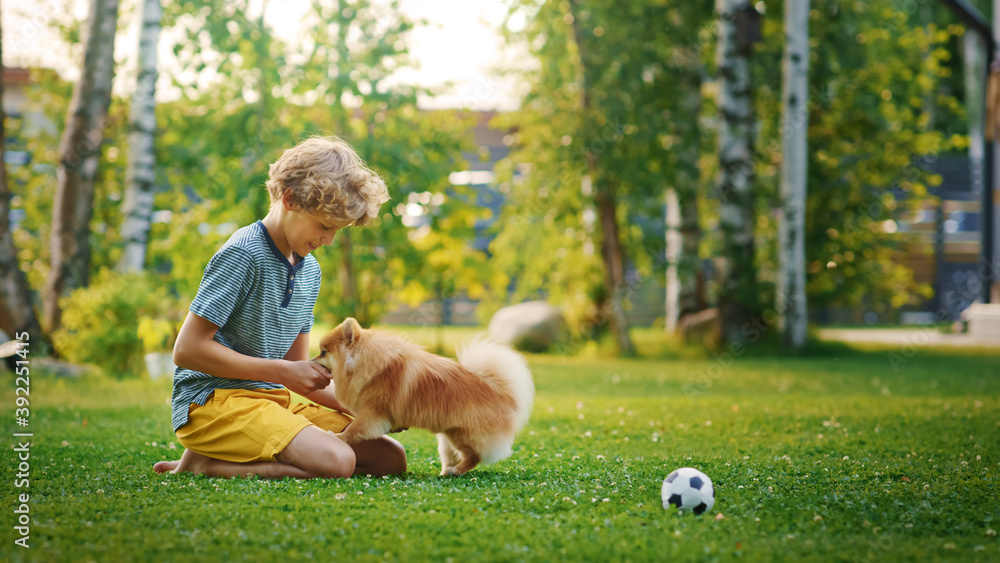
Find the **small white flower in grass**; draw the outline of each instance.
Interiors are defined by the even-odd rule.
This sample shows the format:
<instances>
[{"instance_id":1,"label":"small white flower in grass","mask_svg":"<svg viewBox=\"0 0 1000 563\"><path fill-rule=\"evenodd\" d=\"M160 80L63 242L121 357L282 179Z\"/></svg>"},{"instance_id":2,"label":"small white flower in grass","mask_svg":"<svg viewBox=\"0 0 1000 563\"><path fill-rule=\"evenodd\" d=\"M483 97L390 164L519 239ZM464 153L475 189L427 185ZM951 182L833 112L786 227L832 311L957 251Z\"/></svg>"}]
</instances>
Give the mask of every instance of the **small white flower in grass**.
<instances>
[{"instance_id":1,"label":"small white flower in grass","mask_svg":"<svg viewBox=\"0 0 1000 563\"><path fill-rule=\"evenodd\" d=\"M814 521L819 521L823 520L823 517L817 514L815 514L813 518Z\"/></svg>"},{"instance_id":2,"label":"small white flower in grass","mask_svg":"<svg viewBox=\"0 0 1000 563\"><path fill-rule=\"evenodd\" d=\"M578 401L576 404L576 408L578 409L582 409L584 408L584 404L582 401Z\"/></svg>"},{"instance_id":3,"label":"small white flower in grass","mask_svg":"<svg viewBox=\"0 0 1000 563\"><path fill-rule=\"evenodd\" d=\"M996 530L995 530L991 528L986 530L985 535L985 536L992 537L996 536L997 534Z\"/></svg>"},{"instance_id":4,"label":"small white flower in grass","mask_svg":"<svg viewBox=\"0 0 1000 563\"><path fill-rule=\"evenodd\" d=\"M712 421L710 420L706 421L705 424L706 426L710 426L712 425Z\"/></svg>"},{"instance_id":5,"label":"small white flower in grass","mask_svg":"<svg viewBox=\"0 0 1000 563\"><path fill-rule=\"evenodd\" d=\"M977 545L972 549L976 552L983 551L985 548L985 546L981 545Z\"/></svg>"},{"instance_id":6,"label":"small white flower in grass","mask_svg":"<svg viewBox=\"0 0 1000 563\"><path fill-rule=\"evenodd\" d=\"M842 459L842 461L846 461L850 459L849 456L844 456Z\"/></svg>"},{"instance_id":7,"label":"small white flower in grass","mask_svg":"<svg viewBox=\"0 0 1000 563\"><path fill-rule=\"evenodd\" d=\"M600 501L603 502L610 502L610 499L608 498L604 498Z\"/></svg>"},{"instance_id":8,"label":"small white flower in grass","mask_svg":"<svg viewBox=\"0 0 1000 563\"><path fill-rule=\"evenodd\" d=\"M681 534L680 530L675 530L674 535L677 537L681 537L682 534Z\"/></svg>"},{"instance_id":9,"label":"small white flower in grass","mask_svg":"<svg viewBox=\"0 0 1000 563\"><path fill-rule=\"evenodd\" d=\"M605 456L601 454L598 454L596 457L596 459L600 460L604 460L605 458Z\"/></svg>"},{"instance_id":10,"label":"small white flower in grass","mask_svg":"<svg viewBox=\"0 0 1000 563\"><path fill-rule=\"evenodd\" d=\"M718 521L725 519L725 516L720 512L715 516L715 520Z\"/></svg>"},{"instance_id":11,"label":"small white flower in grass","mask_svg":"<svg viewBox=\"0 0 1000 563\"><path fill-rule=\"evenodd\" d=\"M947 550L952 550L956 547L954 543L952 543L948 542L950 543L945 543L943 547Z\"/></svg>"}]
</instances>

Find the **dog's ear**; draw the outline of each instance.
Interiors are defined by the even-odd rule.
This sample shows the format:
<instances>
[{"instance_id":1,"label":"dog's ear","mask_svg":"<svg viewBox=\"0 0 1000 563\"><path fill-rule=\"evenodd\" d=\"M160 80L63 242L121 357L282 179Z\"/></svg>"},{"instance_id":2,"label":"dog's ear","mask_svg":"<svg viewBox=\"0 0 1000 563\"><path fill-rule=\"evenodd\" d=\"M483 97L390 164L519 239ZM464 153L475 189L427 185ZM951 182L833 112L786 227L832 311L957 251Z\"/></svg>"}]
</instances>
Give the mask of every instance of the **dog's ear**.
<instances>
[{"instance_id":1,"label":"dog's ear","mask_svg":"<svg viewBox=\"0 0 1000 563\"><path fill-rule=\"evenodd\" d=\"M357 321L353 318L348 317L343 324L343 334L347 345L351 345L360 337L362 329Z\"/></svg>"}]
</instances>

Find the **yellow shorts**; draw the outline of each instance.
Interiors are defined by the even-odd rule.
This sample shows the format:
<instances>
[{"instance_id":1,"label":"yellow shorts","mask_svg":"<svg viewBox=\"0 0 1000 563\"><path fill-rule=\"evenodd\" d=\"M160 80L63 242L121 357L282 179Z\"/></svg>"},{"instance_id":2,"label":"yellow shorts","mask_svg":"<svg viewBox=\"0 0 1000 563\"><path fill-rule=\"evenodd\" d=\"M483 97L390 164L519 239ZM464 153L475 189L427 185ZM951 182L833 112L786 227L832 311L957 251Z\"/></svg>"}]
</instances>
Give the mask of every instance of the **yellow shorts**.
<instances>
[{"instance_id":1,"label":"yellow shorts","mask_svg":"<svg viewBox=\"0 0 1000 563\"><path fill-rule=\"evenodd\" d=\"M286 389L255 390L217 389L202 406L193 403L189 406L189 421L176 431L179 442L186 448L215 459L241 463L259 461L273 461L298 433L307 426L314 425L324 430L340 432L352 421L351 417L338 411L314 404L292 403L291 393Z\"/></svg>"}]
</instances>

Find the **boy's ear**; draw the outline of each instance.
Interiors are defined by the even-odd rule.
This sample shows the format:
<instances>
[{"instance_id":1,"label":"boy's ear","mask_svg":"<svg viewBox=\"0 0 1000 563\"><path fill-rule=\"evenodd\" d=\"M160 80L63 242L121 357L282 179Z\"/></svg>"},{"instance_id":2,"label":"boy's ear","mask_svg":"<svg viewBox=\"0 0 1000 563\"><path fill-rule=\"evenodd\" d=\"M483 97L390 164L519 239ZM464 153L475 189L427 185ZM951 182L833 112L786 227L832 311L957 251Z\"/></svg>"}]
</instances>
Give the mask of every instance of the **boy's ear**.
<instances>
[{"instance_id":1,"label":"boy's ear","mask_svg":"<svg viewBox=\"0 0 1000 563\"><path fill-rule=\"evenodd\" d=\"M360 336L362 330L356 319L348 317L343 323L344 327L343 332L346 341L348 345L353 344Z\"/></svg>"}]
</instances>

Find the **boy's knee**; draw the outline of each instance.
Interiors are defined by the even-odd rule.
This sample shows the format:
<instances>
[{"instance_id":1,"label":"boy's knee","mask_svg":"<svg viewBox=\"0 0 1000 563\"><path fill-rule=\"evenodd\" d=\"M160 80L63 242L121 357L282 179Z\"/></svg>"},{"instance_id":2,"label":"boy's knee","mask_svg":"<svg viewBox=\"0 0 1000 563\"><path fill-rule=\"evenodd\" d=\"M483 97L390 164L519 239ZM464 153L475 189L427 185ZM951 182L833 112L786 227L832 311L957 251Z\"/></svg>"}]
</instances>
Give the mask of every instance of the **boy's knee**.
<instances>
[{"instance_id":1,"label":"boy's knee","mask_svg":"<svg viewBox=\"0 0 1000 563\"><path fill-rule=\"evenodd\" d=\"M346 478L351 477L354 473L356 465L356 457L354 452L350 447L342 443L337 444L331 444L317 453L314 471L318 477L329 478Z\"/></svg>"}]
</instances>

